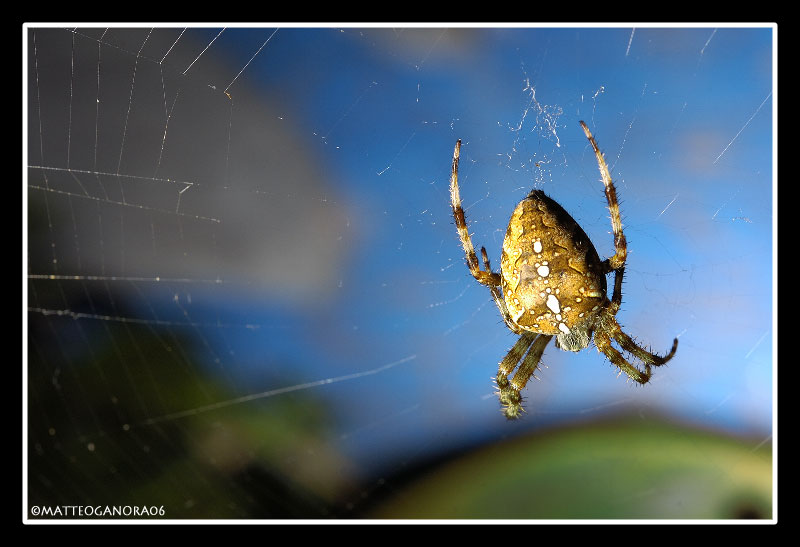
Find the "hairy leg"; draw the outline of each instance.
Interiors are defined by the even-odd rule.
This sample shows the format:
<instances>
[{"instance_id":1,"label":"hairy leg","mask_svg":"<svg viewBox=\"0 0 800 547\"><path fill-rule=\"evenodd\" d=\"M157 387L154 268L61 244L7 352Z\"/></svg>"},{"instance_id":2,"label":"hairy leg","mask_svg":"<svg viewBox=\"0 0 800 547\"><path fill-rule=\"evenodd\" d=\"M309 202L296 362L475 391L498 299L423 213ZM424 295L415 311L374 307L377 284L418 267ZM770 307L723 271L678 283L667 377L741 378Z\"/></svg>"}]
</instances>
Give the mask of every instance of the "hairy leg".
<instances>
[{"instance_id":1,"label":"hairy leg","mask_svg":"<svg viewBox=\"0 0 800 547\"><path fill-rule=\"evenodd\" d=\"M612 271L624 266L626 260L627 250L626 239L623 232L618 200L615 187L603 155L585 122L581 121L580 123L594 151L598 164L605 189L606 196L611 216L611 220L614 237L615 250L615 254L606 261L608 264L608 271Z\"/></svg>"}]
</instances>

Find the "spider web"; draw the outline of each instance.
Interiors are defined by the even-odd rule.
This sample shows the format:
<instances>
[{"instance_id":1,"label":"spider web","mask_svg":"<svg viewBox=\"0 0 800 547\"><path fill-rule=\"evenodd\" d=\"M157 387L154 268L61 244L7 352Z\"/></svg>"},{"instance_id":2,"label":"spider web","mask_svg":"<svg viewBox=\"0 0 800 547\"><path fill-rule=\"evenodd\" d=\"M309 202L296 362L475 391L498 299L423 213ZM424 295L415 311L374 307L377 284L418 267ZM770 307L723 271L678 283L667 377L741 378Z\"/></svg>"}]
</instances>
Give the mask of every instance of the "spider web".
<instances>
[{"instance_id":1,"label":"spider web","mask_svg":"<svg viewBox=\"0 0 800 547\"><path fill-rule=\"evenodd\" d=\"M772 28L448 28L29 27L25 29L24 299L27 506L143 503L165 507L167 518L356 518L405 471L437 456L528 432L618 412L653 421L661 415L770 442L773 431L773 108ZM604 151L619 193L629 253L620 321L626 331L655 352L666 352L675 336L681 341L676 358L644 388L631 385L594 349L574 354L547 348L543 368L525 391L527 418L510 424L500 416L491 381L498 361L514 342L486 291L469 276L450 215L448 181L453 144L462 138L461 191L474 243L485 246L496 268L510 210L532 187L544 189L578 220L604 257L614 252L596 161L577 122L585 119Z\"/></svg>"}]
</instances>

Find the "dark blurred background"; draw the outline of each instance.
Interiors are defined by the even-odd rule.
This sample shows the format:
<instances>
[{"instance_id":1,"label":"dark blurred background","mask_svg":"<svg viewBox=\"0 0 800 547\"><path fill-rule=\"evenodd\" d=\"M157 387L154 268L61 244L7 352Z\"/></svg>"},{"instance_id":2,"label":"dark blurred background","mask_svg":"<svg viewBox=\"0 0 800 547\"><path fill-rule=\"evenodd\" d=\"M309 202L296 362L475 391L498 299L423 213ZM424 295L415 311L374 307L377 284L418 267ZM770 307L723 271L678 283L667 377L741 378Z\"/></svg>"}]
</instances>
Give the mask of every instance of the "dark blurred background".
<instances>
[{"instance_id":1,"label":"dark blurred background","mask_svg":"<svg viewBox=\"0 0 800 547\"><path fill-rule=\"evenodd\" d=\"M774 147L773 28L182 28L32 27L25 27L26 174L25 245L27 505L164 505L166 519L394 518L657 519L772 518ZM475 245L485 245L496 268L510 212L531 188L542 188L576 217L604 257L614 253L607 209L597 165L578 121L585 120L604 151L619 193L629 253L620 321L628 333L658 353L680 338L677 356L644 387L628 382L593 346L576 355L548 347L541 370L525 391L527 415L512 424L501 416L492 383L497 364L516 339L503 324L487 290L469 276L450 212L448 185L453 145L462 138L460 186Z\"/></svg>"}]
</instances>

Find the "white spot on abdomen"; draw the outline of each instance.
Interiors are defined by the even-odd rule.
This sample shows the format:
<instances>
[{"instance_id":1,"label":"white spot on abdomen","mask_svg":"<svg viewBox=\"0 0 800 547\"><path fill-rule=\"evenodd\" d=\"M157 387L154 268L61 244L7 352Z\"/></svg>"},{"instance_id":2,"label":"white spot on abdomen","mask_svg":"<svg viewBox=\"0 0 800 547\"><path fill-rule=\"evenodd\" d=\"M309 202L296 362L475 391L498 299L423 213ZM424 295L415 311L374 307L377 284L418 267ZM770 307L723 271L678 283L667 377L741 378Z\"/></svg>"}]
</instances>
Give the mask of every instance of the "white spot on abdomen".
<instances>
[{"instance_id":1,"label":"white spot on abdomen","mask_svg":"<svg viewBox=\"0 0 800 547\"><path fill-rule=\"evenodd\" d=\"M542 245L541 241L537 241L539 240L535 241L533 245L533 249L535 253L541 253L542 251Z\"/></svg>"},{"instance_id":2,"label":"white spot on abdomen","mask_svg":"<svg viewBox=\"0 0 800 547\"><path fill-rule=\"evenodd\" d=\"M560 305L559 301L555 295L550 294L547 299L546 304L549 309L554 313L560 313Z\"/></svg>"},{"instance_id":3,"label":"white spot on abdomen","mask_svg":"<svg viewBox=\"0 0 800 547\"><path fill-rule=\"evenodd\" d=\"M537 273L542 277L547 277L549 274L549 267L545 265L544 265L537 267Z\"/></svg>"}]
</instances>

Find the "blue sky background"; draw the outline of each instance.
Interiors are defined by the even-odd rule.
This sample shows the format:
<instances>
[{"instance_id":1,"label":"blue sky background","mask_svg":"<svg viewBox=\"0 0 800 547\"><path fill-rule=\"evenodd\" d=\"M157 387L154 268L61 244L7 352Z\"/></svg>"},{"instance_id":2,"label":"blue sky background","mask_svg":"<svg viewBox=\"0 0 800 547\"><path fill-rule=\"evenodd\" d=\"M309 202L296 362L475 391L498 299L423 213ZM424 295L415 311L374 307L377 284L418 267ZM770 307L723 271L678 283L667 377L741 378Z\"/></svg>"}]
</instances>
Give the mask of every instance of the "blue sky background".
<instances>
[{"instance_id":1,"label":"blue sky background","mask_svg":"<svg viewBox=\"0 0 800 547\"><path fill-rule=\"evenodd\" d=\"M28 352L45 355L49 345L59 346L60 369L101 367L95 344L120 344L120 324L141 351L131 328L157 333L163 345L177 346L189 367L167 375L175 382L132 381L130 421L162 420L180 429L187 413L212 423L220 408L266 412L281 400L324 407L324 440L363 474L396 470L412 460L458 447L617 412L648 419L663 415L685 422L768 438L772 429L773 321L773 28L283 28L143 29L37 29L28 34L28 216L28 316L37 326ZM450 214L448 186L453 145L462 139L460 186L474 243L485 246L496 269L510 211L533 187L542 189L564 206L589 234L602 257L614 253L607 210L595 158L578 124L585 119L604 153L618 189L629 250L620 321L627 333L661 354L679 337L678 355L643 388L625 379L593 346L576 355L547 347L543 368L525 390L527 416L515 424L503 420L491 384L498 362L514 342L485 289L470 277ZM44 386L34 397L76 417L64 434L80 439L117 434L90 408L83 423L80 393L50 394ZM188 378L213 377L221 391L192 402L173 396ZM156 365L145 356L128 362L121 369L101 371L110 376L141 373Z\"/></svg>"}]
</instances>

